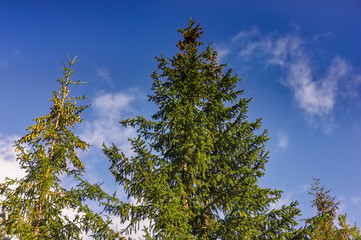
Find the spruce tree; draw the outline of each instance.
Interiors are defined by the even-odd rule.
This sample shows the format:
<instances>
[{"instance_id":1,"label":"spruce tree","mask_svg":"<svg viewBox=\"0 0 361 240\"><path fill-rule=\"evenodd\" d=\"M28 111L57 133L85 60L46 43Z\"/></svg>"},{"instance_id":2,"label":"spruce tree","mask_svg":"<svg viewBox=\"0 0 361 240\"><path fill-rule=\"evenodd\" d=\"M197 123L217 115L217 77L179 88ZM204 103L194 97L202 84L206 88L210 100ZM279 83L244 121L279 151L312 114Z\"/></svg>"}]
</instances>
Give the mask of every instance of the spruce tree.
<instances>
[{"instance_id":1,"label":"spruce tree","mask_svg":"<svg viewBox=\"0 0 361 240\"><path fill-rule=\"evenodd\" d=\"M62 239L81 239L81 233L91 233L99 239L114 239L119 238L118 233L114 232L109 226L110 221L103 220L102 216L92 211L85 203L85 199L100 199L108 195L103 192L99 185L90 185L87 181L82 179L85 172L84 166L78 155L78 151L85 151L90 146L73 133L73 128L83 121L80 115L88 106L76 105L86 97L69 97L70 86L79 86L82 82L72 80L73 71L72 67L77 62L76 57L71 61L68 57L69 65L64 64L62 77L57 80L60 86L59 91L53 91L52 106L49 114L35 119L36 124L27 129L28 133L15 143L19 164L26 174L22 179L6 179L5 183L0 184L0 207L2 211L2 217L0 221L0 237L13 236L19 239L29 240ZM66 189L61 183L61 179L71 177L76 188ZM71 218L63 212L69 209L75 211L75 217Z\"/></svg>"},{"instance_id":2,"label":"spruce tree","mask_svg":"<svg viewBox=\"0 0 361 240\"><path fill-rule=\"evenodd\" d=\"M317 215L311 218L306 220L306 223L311 231L310 232L311 239L335 239L336 233L336 226L333 224L337 216L336 212L338 208L339 202L335 202L335 197L330 197L330 190L325 190L324 186L320 186L320 179L314 179L314 186L313 184L311 190L309 193L313 198L311 202L313 207L317 208Z\"/></svg>"},{"instance_id":3,"label":"spruce tree","mask_svg":"<svg viewBox=\"0 0 361 240\"><path fill-rule=\"evenodd\" d=\"M313 207L317 208L317 214L313 217L306 219L306 224L309 231L309 239L317 239L324 240L322 239L337 240L354 240L361 239L360 229L355 225L351 227L347 222L347 214L341 214L337 215L338 205L339 207L340 202L336 202L336 198L330 195L331 190L325 190L324 186L320 186L320 179L314 178L314 186L313 184L311 190L309 193L313 198L311 202ZM338 227L336 224L336 217L338 220Z\"/></svg>"},{"instance_id":4,"label":"spruce tree","mask_svg":"<svg viewBox=\"0 0 361 240\"><path fill-rule=\"evenodd\" d=\"M296 202L278 209L271 208L271 204L277 203L281 196L282 191L259 187L258 180L264 175L269 153L264 146L269 139L267 130L260 130L262 120L249 121L247 115L250 99L242 98L243 90L237 90L237 85L241 80L233 74L231 69L225 70L226 64L218 64L217 53L209 43L205 48L200 40L204 30L191 19L187 27L179 32L183 35L177 45L179 52L169 59L162 55L156 58L159 64L158 69L152 75L153 80L152 89L154 93L148 99L157 105L158 109L150 121L141 116L120 121L123 126L136 128L139 134L136 138L130 140L134 154L128 158L116 145L104 146L104 152L111 162L110 169L116 180L124 189L130 198L135 199L138 203L120 203L116 205L109 204L107 210L120 217L122 222L131 221L126 230L132 231L138 229L139 220L150 219L150 226L146 234L147 238L160 239L293 239L298 234L294 227L297 223L294 217L300 213Z\"/></svg>"}]
</instances>

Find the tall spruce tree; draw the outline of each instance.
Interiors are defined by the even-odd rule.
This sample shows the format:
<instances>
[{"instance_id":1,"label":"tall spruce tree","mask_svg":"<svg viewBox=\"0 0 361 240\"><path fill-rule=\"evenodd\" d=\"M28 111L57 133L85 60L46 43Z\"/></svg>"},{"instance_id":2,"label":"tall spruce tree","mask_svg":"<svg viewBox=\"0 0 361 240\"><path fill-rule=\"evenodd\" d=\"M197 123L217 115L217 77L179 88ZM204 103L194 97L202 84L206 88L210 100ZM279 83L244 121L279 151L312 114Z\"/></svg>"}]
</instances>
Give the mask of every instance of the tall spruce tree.
<instances>
[{"instance_id":1,"label":"tall spruce tree","mask_svg":"<svg viewBox=\"0 0 361 240\"><path fill-rule=\"evenodd\" d=\"M150 227L146 234L147 238L162 239L289 239L296 238L295 217L300 212L296 202L278 209L271 208L271 204L277 203L281 196L282 191L259 187L258 179L263 176L268 158L268 151L264 148L268 138L266 130L261 131L261 118L252 122L247 119L248 107L251 99L242 98L243 91L236 88L240 80L237 76L232 75L232 70L225 71L226 64L218 64L217 53L209 44L203 49L200 39L204 30L191 19L187 27L179 31L183 37L177 44L179 51L173 58L167 58L162 55L156 58L159 64L158 69L151 75L154 80L152 87L154 94L149 96L149 100L155 103L159 108L150 121L141 116L119 122L125 127L135 127L140 135L130 141L135 155L128 157L116 146L104 146L104 152L111 162L111 171L118 183L123 186L129 197L137 200L138 204L122 203L113 206L109 205L107 210L120 217L122 222L131 221L126 230L137 230L140 220L150 219Z\"/></svg>"},{"instance_id":2,"label":"tall spruce tree","mask_svg":"<svg viewBox=\"0 0 361 240\"><path fill-rule=\"evenodd\" d=\"M77 151L84 151L90 146L73 133L72 128L82 122L80 115L88 106L78 106L77 103L86 97L70 97L69 93L71 85L80 85L81 82L72 80L73 71L72 67L77 58L70 60L68 65L64 65L63 76L57 80L60 86L59 91L54 91L51 101L53 105L49 114L36 118L36 124L27 129L28 133L14 144L18 153L17 158L21 167L26 173L25 177L18 179L7 179L5 183L0 184L0 207L2 211L2 217L0 221L0 237L11 236L25 240L66 239L82 239L81 233L91 233L98 239L113 239L120 238L119 234L112 230L109 226L110 221L103 220L101 215L93 212L85 203L85 199L100 199L108 195L103 192L99 185L91 185L81 178L85 171L83 163L78 156ZM70 189L66 189L61 184L61 178L72 177L74 183L79 185ZM68 209L73 210L75 214L75 218L71 218L63 212Z\"/></svg>"}]
</instances>

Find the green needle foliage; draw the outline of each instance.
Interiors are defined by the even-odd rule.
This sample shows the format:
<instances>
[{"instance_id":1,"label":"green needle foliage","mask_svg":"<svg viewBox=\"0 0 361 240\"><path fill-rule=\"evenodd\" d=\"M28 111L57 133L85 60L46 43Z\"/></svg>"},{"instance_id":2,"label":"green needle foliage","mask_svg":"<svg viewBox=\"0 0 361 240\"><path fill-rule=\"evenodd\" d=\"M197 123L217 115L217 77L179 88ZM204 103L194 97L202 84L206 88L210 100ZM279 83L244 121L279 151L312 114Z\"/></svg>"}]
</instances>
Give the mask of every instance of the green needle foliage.
<instances>
[{"instance_id":1,"label":"green needle foliage","mask_svg":"<svg viewBox=\"0 0 361 240\"><path fill-rule=\"evenodd\" d=\"M310 239L317 239L324 240L322 239L335 240L357 240L361 239L360 229L355 225L351 227L347 222L347 214L341 214L337 216L337 210L340 203L335 201L336 198L330 195L331 190L327 190L322 186L320 186L320 179L314 178L314 186L313 184L311 190L309 193L313 198L311 202L313 207L317 208L317 214L313 217L306 220L307 227L309 231L309 235ZM335 223L336 218L338 218L338 227Z\"/></svg>"},{"instance_id":2,"label":"green needle foliage","mask_svg":"<svg viewBox=\"0 0 361 240\"><path fill-rule=\"evenodd\" d=\"M150 121L141 116L121 121L124 127L135 127L140 135L130 141L135 155L128 157L114 145L108 147L104 146L104 152L111 162L111 171L118 183L123 186L129 197L135 199L138 204L122 203L107 207L108 211L120 217L122 222L131 221L126 230L130 231L138 230L140 221L146 219L151 220L146 234L146 238L161 239L288 239L297 238L298 231L294 229L296 224L295 217L300 212L295 202L288 206L283 206L279 209L272 209L271 204L277 203L281 196L282 191L259 187L258 181L264 174L269 155L264 146L269 138L266 130L261 131L261 118L252 122L247 120L248 107L251 99L242 98L243 90L236 89L240 79L232 74L232 70L224 70L226 65L217 63L217 53L209 44L204 48L199 40L203 32L202 28L191 19L185 29L179 31L183 37L178 43L179 52L173 58L157 57L158 69L151 75L154 80L152 87L154 94L149 96L149 100L155 103L159 108Z\"/></svg>"},{"instance_id":3,"label":"green needle foliage","mask_svg":"<svg viewBox=\"0 0 361 240\"><path fill-rule=\"evenodd\" d=\"M73 133L72 128L82 122L80 115L88 106L78 106L77 102L82 101L86 97L69 97L69 88L73 85L78 86L82 82L70 80L73 74L72 66L76 63L76 58L70 60L68 65L64 64L62 77L57 80L60 86L59 92L54 90L51 111L48 115L36 118L36 124L27 129L28 133L15 143L18 154L17 159L21 167L26 172L26 176L21 179L6 179L5 183L0 184L0 206L3 212L0 222L0 237L11 236L26 240L65 239L80 239L83 232L92 232L98 239L115 239L120 236L108 227L110 221L104 221L100 215L92 212L84 202L86 198L99 199L107 195L101 191L99 185L91 185L86 181L82 180L82 176L85 171L83 164L77 155L77 151L84 151L90 146ZM72 177L77 186L68 190L61 186L61 178ZM64 214L64 210L73 210L76 216L72 219Z\"/></svg>"}]
</instances>

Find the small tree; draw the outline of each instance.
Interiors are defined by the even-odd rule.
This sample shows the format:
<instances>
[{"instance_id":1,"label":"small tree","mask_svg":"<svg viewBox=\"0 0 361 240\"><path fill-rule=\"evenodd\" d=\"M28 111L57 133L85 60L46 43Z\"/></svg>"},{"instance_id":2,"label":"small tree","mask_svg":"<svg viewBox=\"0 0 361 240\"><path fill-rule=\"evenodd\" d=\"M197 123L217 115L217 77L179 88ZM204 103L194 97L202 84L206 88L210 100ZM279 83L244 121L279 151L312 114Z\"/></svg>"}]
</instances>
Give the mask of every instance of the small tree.
<instances>
[{"instance_id":1,"label":"small tree","mask_svg":"<svg viewBox=\"0 0 361 240\"><path fill-rule=\"evenodd\" d=\"M124 203L114 206L108 205L108 211L120 216L122 221L131 221L126 230L136 230L140 220L150 219L150 232L146 234L148 238L163 239L290 239L296 236L295 225L295 217L300 211L296 207L296 202L278 209L271 209L270 204L276 203L281 196L281 191L268 188L263 188L258 185L258 179L263 176L269 153L265 149L265 144L269 138L266 131L258 131L261 127L261 119L251 122L247 120L247 110L251 99L240 98L244 90L236 90L236 86L241 80L232 74L231 70L224 71L225 65L217 63L217 52L208 44L204 51L200 51L203 29L191 19L187 28L179 31L184 38L176 44L180 51L173 58L157 57L158 70L152 73L154 94L148 97L160 108L149 121L140 116L120 122L124 126L136 127L140 136L130 140L135 156L127 157L114 144L110 147L104 146L104 152L111 162L111 171L118 183L123 186L129 197L136 199L138 204Z\"/></svg>"},{"instance_id":2,"label":"small tree","mask_svg":"<svg viewBox=\"0 0 361 240\"><path fill-rule=\"evenodd\" d=\"M309 230L309 237L312 239L317 239L324 240L322 239L337 240L350 240L361 239L360 231L356 224L352 227L348 224L346 220L347 214L343 215L341 214L337 216L337 212L338 206L341 202L336 202L335 198L330 195L331 190L327 190L322 186L320 186L320 179L314 178L314 183L309 194L313 196L311 203L313 208L314 206L317 210L317 214L313 217L306 220L306 223ZM338 218L338 227L335 223L336 218Z\"/></svg>"},{"instance_id":3,"label":"small tree","mask_svg":"<svg viewBox=\"0 0 361 240\"><path fill-rule=\"evenodd\" d=\"M77 150L84 151L90 146L73 133L72 128L82 122L80 115L88 106L78 106L77 102L85 99L85 97L69 97L70 85L81 85L81 82L71 80L73 73L72 67L76 61L76 57L72 60L68 59L69 64L63 68L63 76L57 80L61 88L53 93L51 112L47 115L36 118L36 124L27 128L28 134L16 142L17 159L22 169L25 169L26 175L23 179L6 179L5 183L0 184L0 206L4 212L3 217L0 221L0 236L11 235L25 240L66 239L81 239L81 233L91 231L99 238L107 237L112 239L119 238L118 234L108 227L110 221L104 221L100 215L92 212L84 202L86 198L96 199L107 195L101 191L99 185L91 185L81 178L85 171L84 166L77 154ZM65 189L61 184L61 178L70 177L79 185L71 189ZM68 209L73 210L76 214L73 220L62 212Z\"/></svg>"},{"instance_id":4,"label":"small tree","mask_svg":"<svg viewBox=\"0 0 361 240\"><path fill-rule=\"evenodd\" d=\"M338 208L339 202L335 202L335 197L329 196L330 190L325 190L323 186L320 186L320 179L314 179L314 183L309 194L313 196L313 200L311 201L312 207L316 207L317 211L317 215L305 221L309 226L311 230L311 235L312 239L334 239L336 232L336 228L334 224L337 214L336 212Z\"/></svg>"}]
</instances>

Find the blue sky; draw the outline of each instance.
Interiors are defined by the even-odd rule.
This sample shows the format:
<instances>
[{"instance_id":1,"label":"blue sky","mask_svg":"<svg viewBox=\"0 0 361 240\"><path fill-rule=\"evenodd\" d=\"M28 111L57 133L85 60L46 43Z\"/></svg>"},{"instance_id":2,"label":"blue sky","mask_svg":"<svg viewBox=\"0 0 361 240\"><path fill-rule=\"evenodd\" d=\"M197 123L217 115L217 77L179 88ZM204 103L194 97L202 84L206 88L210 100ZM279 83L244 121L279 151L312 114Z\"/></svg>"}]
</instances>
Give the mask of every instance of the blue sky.
<instances>
[{"instance_id":1,"label":"blue sky","mask_svg":"<svg viewBox=\"0 0 361 240\"><path fill-rule=\"evenodd\" d=\"M67 1L5 1L0 1L0 181L6 176L17 176L22 173L17 168L12 141L26 134L25 129L33 123L32 118L48 113L52 89L57 89L56 78L61 75L62 61L66 59L66 52L71 56L78 55L82 60L75 67L75 77L88 83L73 91L74 94L85 94L92 105L84 115L85 121L77 130L78 134L93 145L89 152L81 155L88 168L89 178L94 181L104 181L107 189L112 190L118 189L107 172L108 160L101 155L101 144L114 142L128 152L127 138L134 135L134 131L121 128L117 122L127 117L138 115L150 116L155 110L154 105L146 101L152 82L150 75L158 66L153 56L173 56L180 35L176 29L185 27L189 18L194 18L205 30L202 42L213 42L213 47L219 52L220 62L227 63L243 80L239 87L245 89L245 97L255 97L250 106L249 119L263 117L263 127L269 130L271 139L267 146L271 153L265 176L261 181L262 186L273 187L285 191L280 204L298 200L304 217L310 217L314 212L310 206L310 197L307 192L313 182L311 177L321 178L321 182L341 201L340 213L348 213L349 222L361 224L361 161L359 152L361 139L361 30L361 3L355 0L333 1L258 1Z\"/></svg>"}]
</instances>

